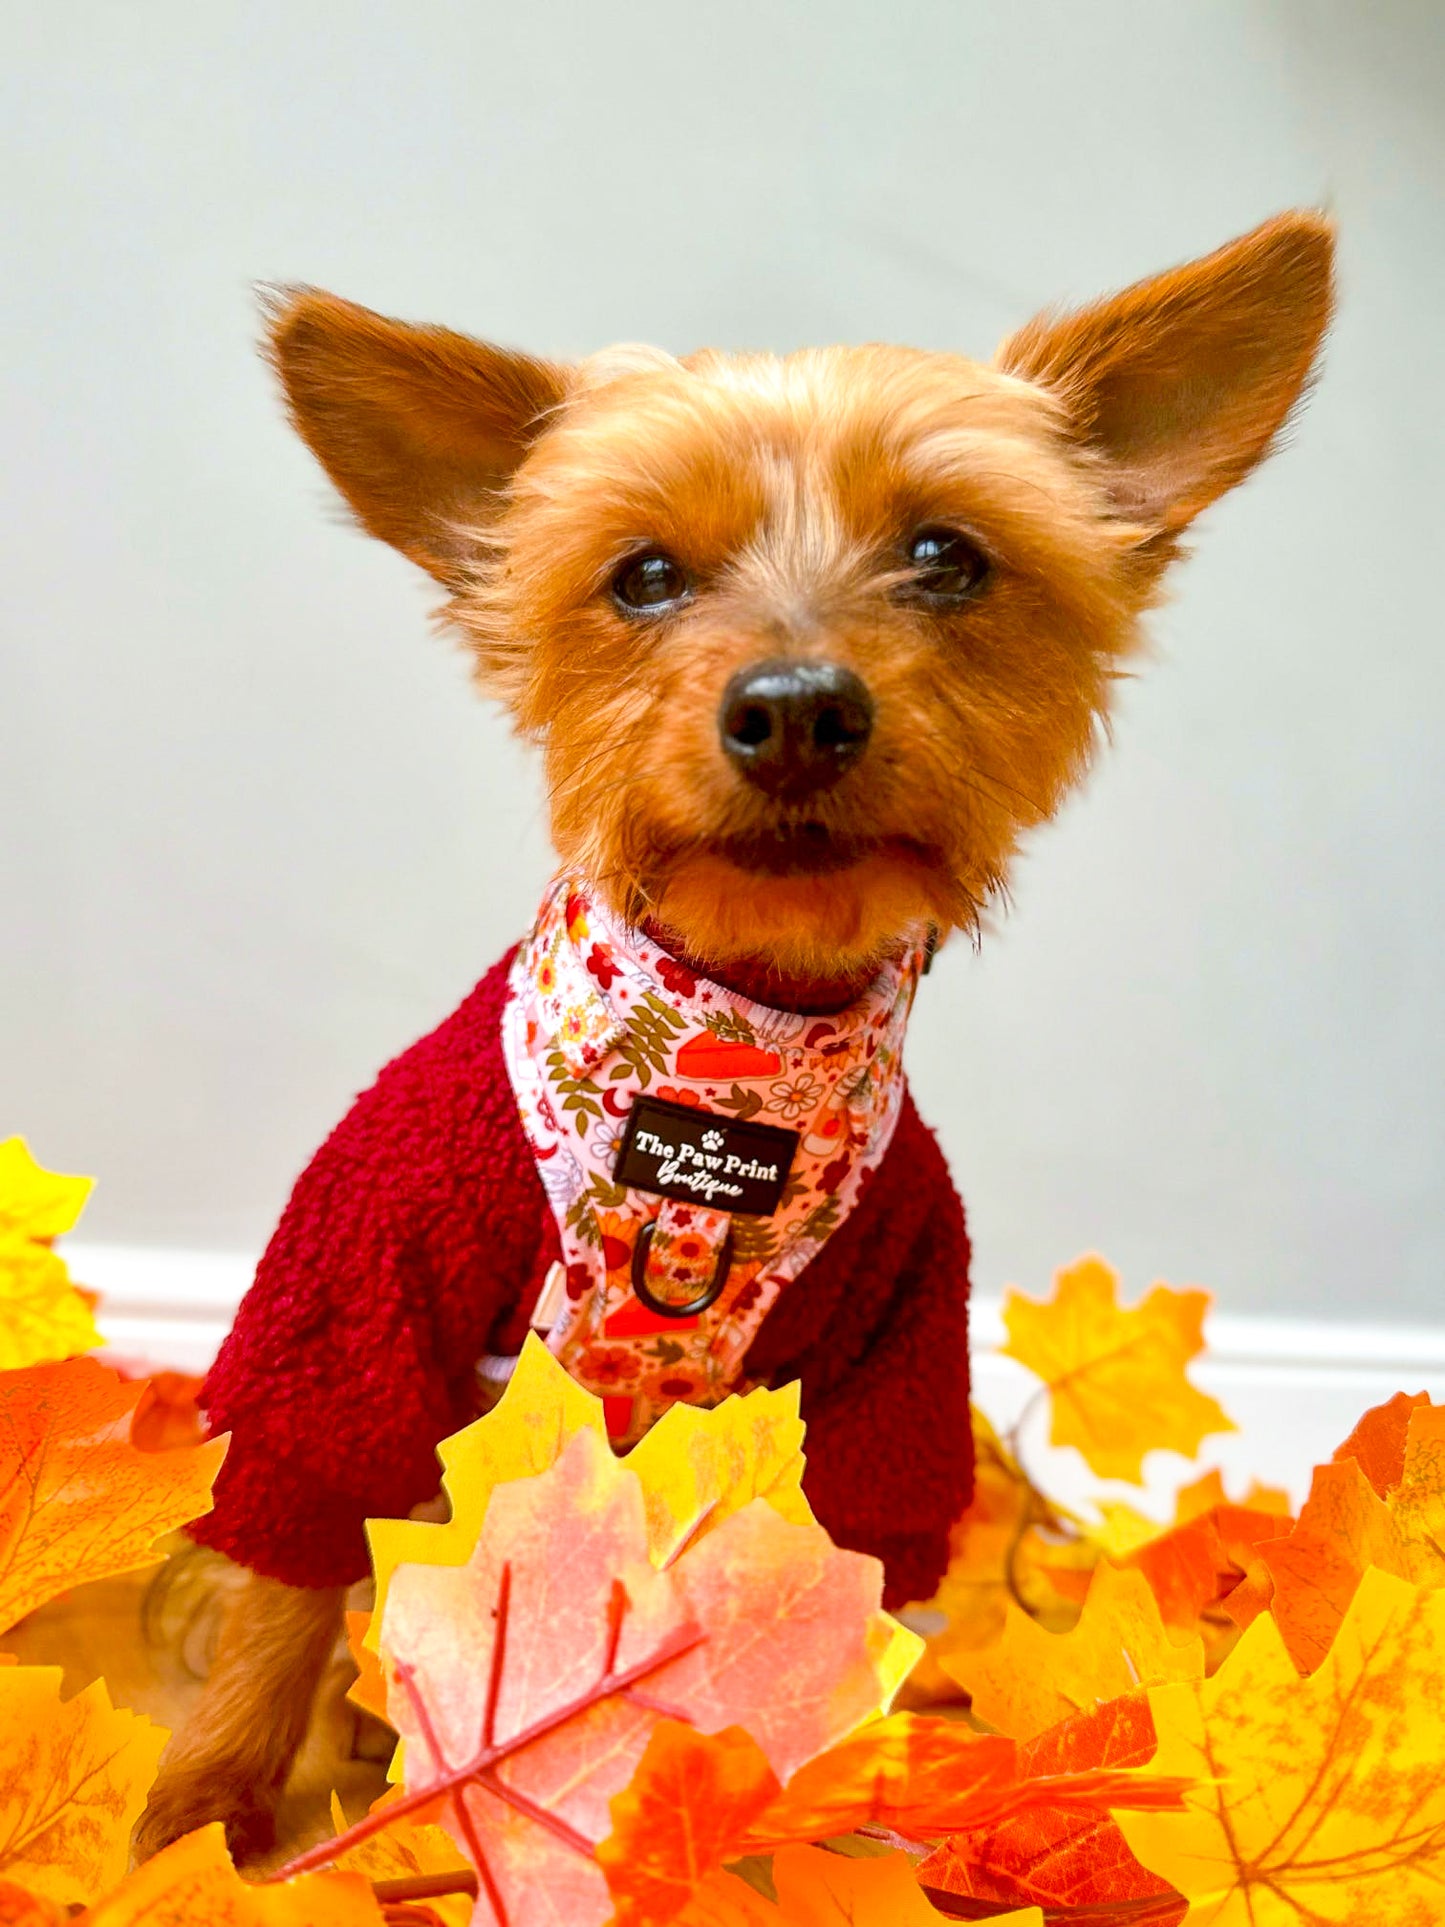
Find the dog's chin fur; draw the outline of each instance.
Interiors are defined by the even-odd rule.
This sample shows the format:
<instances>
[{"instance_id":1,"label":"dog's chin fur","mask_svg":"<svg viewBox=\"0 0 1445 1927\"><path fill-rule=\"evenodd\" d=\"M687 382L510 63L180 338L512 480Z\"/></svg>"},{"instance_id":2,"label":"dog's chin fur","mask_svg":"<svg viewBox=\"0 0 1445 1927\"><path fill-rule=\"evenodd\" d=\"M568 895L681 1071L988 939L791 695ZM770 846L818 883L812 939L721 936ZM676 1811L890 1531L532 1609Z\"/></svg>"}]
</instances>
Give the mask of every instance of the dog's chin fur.
<instances>
[{"instance_id":1,"label":"dog's chin fur","mask_svg":"<svg viewBox=\"0 0 1445 1927\"><path fill-rule=\"evenodd\" d=\"M719 851L682 858L658 888L649 914L679 938L689 956L709 959L722 966L742 960L764 959L782 976L802 978L865 970L893 954L931 924L944 927L967 919L929 864L906 851L889 848L872 851L841 868L783 873L745 866Z\"/></svg>"}]
</instances>

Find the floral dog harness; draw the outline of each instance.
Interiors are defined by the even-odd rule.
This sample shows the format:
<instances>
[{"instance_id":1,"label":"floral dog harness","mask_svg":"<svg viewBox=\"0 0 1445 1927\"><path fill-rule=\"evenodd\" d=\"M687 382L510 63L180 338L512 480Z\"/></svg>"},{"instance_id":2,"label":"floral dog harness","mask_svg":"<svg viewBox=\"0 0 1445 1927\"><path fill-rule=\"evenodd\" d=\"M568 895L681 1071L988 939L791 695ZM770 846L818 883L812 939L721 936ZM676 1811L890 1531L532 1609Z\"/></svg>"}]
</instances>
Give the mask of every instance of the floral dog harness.
<instances>
[{"instance_id":1,"label":"floral dog harness","mask_svg":"<svg viewBox=\"0 0 1445 1927\"><path fill-rule=\"evenodd\" d=\"M891 1141L904 1091L900 1050L925 952L921 938L842 1013L822 1018L768 1009L701 977L611 914L581 883L563 878L553 885L511 968L501 1044L520 1117L557 1223L563 1250L532 1320L574 1379L604 1399L609 1432L618 1444L633 1444L674 1401L714 1405L739 1385L744 1357L767 1311L848 1214Z\"/></svg>"}]
</instances>

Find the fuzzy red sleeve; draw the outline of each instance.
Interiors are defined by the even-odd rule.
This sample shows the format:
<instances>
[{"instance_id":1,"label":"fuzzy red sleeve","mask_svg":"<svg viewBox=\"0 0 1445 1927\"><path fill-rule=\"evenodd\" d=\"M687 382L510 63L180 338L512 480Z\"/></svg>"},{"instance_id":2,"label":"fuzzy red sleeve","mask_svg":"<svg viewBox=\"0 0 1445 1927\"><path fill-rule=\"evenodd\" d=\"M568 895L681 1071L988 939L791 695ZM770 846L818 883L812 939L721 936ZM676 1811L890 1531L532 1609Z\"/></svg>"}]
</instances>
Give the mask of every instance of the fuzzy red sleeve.
<instances>
[{"instance_id":1,"label":"fuzzy red sleeve","mask_svg":"<svg viewBox=\"0 0 1445 1927\"><path fill-rule=\"evenodd\" d=\"M298 1183L202 1393L211 1430L233 1434L210 1515L195 1524L191 1535L260 1573L300 1586L349 1584L369 1570L362 1522L369 1516L401 1516L438 1489L437 1442L474 1416L472 1367L494 1330L531 1302L555 1250L555 1231L516 1113L498 1042L505 967L499 964L453 1017L387 1068L323 1146Z\"/></svg>"},{"instance_id":2,"label":"fuzzy red sleeve","mask_svg":"<svg viewBox=\"0 0 1445 1927\"><path fill-rule=\"evenodd\" d=\"M964 1275L925 1229L902 1261L893 1300L865 1355L845 1378L821 1395L810 1397L804 1381L803 1415L807 1423L808 1494L816 1512L838 1542L875 1554L886 1567L885 1604L892 1608L932 1596L948 1565L950 1526L967 1505L973 1487Z\"/></svg>"}]
</instances>

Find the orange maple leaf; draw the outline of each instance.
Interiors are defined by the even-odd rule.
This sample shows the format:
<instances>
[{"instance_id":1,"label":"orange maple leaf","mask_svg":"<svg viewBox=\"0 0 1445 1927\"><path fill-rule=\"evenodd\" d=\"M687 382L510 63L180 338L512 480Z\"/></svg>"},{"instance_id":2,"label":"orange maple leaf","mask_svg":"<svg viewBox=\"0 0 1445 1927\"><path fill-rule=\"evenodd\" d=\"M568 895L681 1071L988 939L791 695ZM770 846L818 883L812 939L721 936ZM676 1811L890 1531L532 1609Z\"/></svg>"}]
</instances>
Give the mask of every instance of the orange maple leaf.
<instances>
[{"instance_id":1,"label":"orange maple leaf","mask_svg":"<svg viewBox=\"0 0 1445 1927\"><path fill-rule=\"evenodd\" d=\"M1136 1308L1119 1307L1116 1274L1099 1257L1086 1257L1056 1274L1053 1297L1039 1303L1011 1289L1005 1302L1004 1319L1010 1341L1002 1350L1042 1378L1051 1401L1051 1443L1076 1446L1097 1475L1141 1482L1143 1454L1157 1448L1193 1456L1205 1435L1236 1429L1217 1402L1190 1383L1184 1368L1203 1349L1202 1320L1211 1301L1207 1292L1156 1285Z\"/></svg>"},{"instance_id":2,"label":"orange maple leaf","mask_svg":"<svg viewBox=\"0 0 1445 1927\"><path fill-rule=\"evenodd\" d=\"M1072 1715L1143 1685L1204 1677L1204 1648L1198 1636L1177 1641L1167 1632L1153 1591L1143 1573L1119 1569L1105 1562L1095 1569L1078 1623L1066 1633L1049 1633L1011 1603L1000 1642L980 1653L947 1659L944 1666L971 1692L974 1714L997 1731L1023 1740L1035 1736Z\"/></svg>"},{"instance_id":3,"label":"orange maple leaf","mask_svg":"<svg viewBox=\"0 0 1445 1927\"><path fill-rule=\"evenodd\" d=\"M199 1446L151 1452L138 1451L130 1438L132 1417L145 1386L126 1382L92 1359L73 1359L6 1374L0 1408L0 1629L8 1628L40 1604L79 1583L134 1570L158 1559L157 1538L209 1511L211 1487L225 1452L224 1438Z\"/></svg>"},{"instance_id":4,"label":"orange maple leaf","mask_svg":"<svg viewBox=\"0 0 1445 1927\"><path fill-rule=\"evenodd\" d=\"M1053 1911L1074 1908L1100 1909L1126 1902L1130 1918L1155 1927L1177 1927L1187 1905L1167 1882L1145 1870L1130 1851L1110 1812L1079 1805L1050 1804L1042 1789L1040 1797L1022 1811L945 1840L918 1868L918 1878L925 1887L1012 1907L1036 1903ZM1148 1766L1156 1752L1157 1740L1146 1694L1141 1689L1073 1717L1018 1747L1018 1772L1046 1783L1056 1776L1098 1769L1121 1771ZM1137 1904L1153 1900L1155 1909Z\"/></svg>"},{"instance_id":5,"label":"orange maple leaf","mask_svg":"<svg viewBox=\"0 0 1445 1927\"><path fill-rule=\"evenodd\" d=\"M1271 1609L1297 1666L1310 1671L1324 1659L1366 1569L1373 1567L1422 1584L1445 1586L1445 1407L1402 1394L1365 1416L1331 1463L1315 1468L1308 1500L1290 1534L1262 1545L1258 1552L1272 1579Z\"/></svg>"},{"instance_id":6,"label":"orange maple leaf","mask_svg":"<svg viewBox=\"0 0 1445 1927\"><path fill-rule=\"evenodd\" d=\"M1415 1394L1398 1393L1381 1405L1367 1410L1348 1437L1335 1451L1333 1461L1354 1460L1360 1464L1363 1473L1379 1497L1383 1499L1402 1481L1410 1420L1416 1407L1432 1403L1424 1392Z\"/></svg>"},{"instance_id":7,"label":"orange maple leaf","mask_svg":"<svg viewBox=\"0 0 1445 1927\"><path fill-rule=\"evenodd\" d=\"M675 1919L702 1882L726 1860L738 1858L749 1824L778 1797L779 1783L758 1743L740 1726L710 1736L665 1719L655 1727L629 1786L611 1801L612 1833L595 1849L615 1905L611 1927L658 1927Z\"/></svg>"},{"instance_id":8,"label":"orange maple leaf","mask_svg":"<svg viewBox=\"0 0 1445 1927\"><path fill-rule=\"evenodd\" d=\"M916 1840L975 1829L1043 1803L1101 1811L1114 1804L1177 1805L1181 1790L1176 1782L1142 1775L1123 1775L1093 1766L1051 1776L1047 1784L1022 1768L1016 1743L1000 1735L983 1735L952 1719L897 1713L866 1724L847 1739L806 1764L750 1828L744 1844L751 1853L843 1834L867 1825Z\"/></svg>"},{"instance_id":9,"label":"orange maple leaf","mask_svg":"<svg viewBox=\"0 0 1445 1927\"><path fill-rule=\"evenodd\" d=\"M84 1915L77 1927L385 1927L385 1918L367 1880L357 1872L320 1872L296 1880L263 1884L244 1881L236 1871L226 1847L222 1825L213 1823L173 1843L128 1876Z\"/></svg>"},{"instance_id":10,"label":"orange maple leaf","mask_svg":"<svg viewBox=\"0 0 1445 1927\"><path fill-rule=\"evenodd\" d=\"M62 1700L60 1667L14 1667L0 1668L0 1878L55 1903L87 1902L113 1884L125 1871L130 1833L142 1811L167 1734L148 1720L112 1706L104 1683L98 1680L68 1700Z\"/></svg>"},{"instance_id":11,"label":"orange maple leaf","mask_svg":"<svg viewBox=\"0 0 1445 1927\"><path fill-rule=\"evenodd\" d=\"M802 1767L781 1791L757 1742L739 1728L714 1737L665 1723L656 1730L628 1789L612 1801L614 1832L598 1849L616 1905L616 1927L662 1927L723 1862L862 1830L917 1841L952 1832L969 1832L1039 1808L1107 1824L1111 1804L1178 1805L1182 1789L1176 1782L1091 1763L1077 1770L1025 1771L1014 1741L978 1734L955 1720L895 1714L872 1722Z\"/></svg>"},{"instance_id":12,"label":"orange maple leaf","mask_svg":"<svg viewBox=\"0 0 1445 1927\"><path fill-rule=\"evenodd\" d=\"M1300 1678L1270 1615L1255 1620L1213 1680L1150 1690L1150 1704L1159 1741L1154 1770L1195 1776L1182 1813L1117 1816L1137 1859L1191 1899L1190 1919L1216 1927L1247 1927L1268 1922L1388 1922L1390 1927L1435 1927L1440 1917L1441 1870L1445 1865L1445 1713L1445 1593L1372 1571L1364 1577L1325 1661L1308 1677Z\"/></svg>"}]
</instances>

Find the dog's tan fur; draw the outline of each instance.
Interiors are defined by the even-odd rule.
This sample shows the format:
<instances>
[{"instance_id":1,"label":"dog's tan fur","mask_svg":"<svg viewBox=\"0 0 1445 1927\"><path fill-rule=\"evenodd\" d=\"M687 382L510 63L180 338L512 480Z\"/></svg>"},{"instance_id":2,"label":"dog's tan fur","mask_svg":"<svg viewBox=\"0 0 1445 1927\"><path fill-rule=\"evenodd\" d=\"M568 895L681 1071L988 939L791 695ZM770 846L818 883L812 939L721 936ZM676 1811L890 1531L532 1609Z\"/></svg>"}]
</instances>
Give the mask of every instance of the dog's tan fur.
<instances>
[{"instance_id":1,"label":"dog's tan fur","mask_svg":"<svg viewBox=\"0 0 1445 1927\"><path fill-rule=\"evenodd\" d=\"M1112 689L1189 522L1268 453L1306 385L1330 314L1332 231L1324 217L1285 214L1216 253L1070 315L1037 318L1003 345L992 365L887 346L841 347L780 357L619 349L566 368L434 328L411 328L315 290L276 297L271 351L297 426L363 525L428 570L448 592L442 615L472 649L480 682L543 748L556 848L637 920L650 918L717 974L765 965L783 985L864 973L917 922L976 931L1024 832L1050 817L1087 767L1108 717ZM327 1613L260 1581L230 1631L200 1716L168 1767L143 1830L147 1848L214 1814L254 1820L282 1779L297 1731L277 1710L304 1704ZM864 678L876 711L866 759L807 805L781 806L741 781L718 745L718 699L735 670L772 655L828 657ZM925 525L960 529L986 554L992 571L977 597L947 612L909 598L908 537ZM640 618L620 610L609 590L619 567L641 549L663 551L685 569L694 593L678 607ZM761 870L746 853L803 816L829 852L826 869Z\"/></svg>"}]
</instances>

